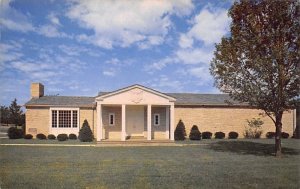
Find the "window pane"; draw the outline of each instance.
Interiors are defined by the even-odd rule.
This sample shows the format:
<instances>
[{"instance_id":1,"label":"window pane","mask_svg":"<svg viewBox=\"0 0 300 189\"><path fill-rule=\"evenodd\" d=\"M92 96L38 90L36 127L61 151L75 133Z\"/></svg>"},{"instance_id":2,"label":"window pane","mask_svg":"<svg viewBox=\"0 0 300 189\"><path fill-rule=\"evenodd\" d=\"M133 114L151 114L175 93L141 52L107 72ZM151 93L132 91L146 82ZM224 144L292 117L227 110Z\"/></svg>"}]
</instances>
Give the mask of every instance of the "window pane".
<instances>
[{"instance_id":1,"label":"window pane","mask_svg":"<svg viewBox=\"0 0 300 189\"><path fill-rule=\"evenodd\" d=\"M77 111L73 111L73 127L76 128L77 128L77 119L78 121L77 115Z\"/></svg>"},{"instance_id":2,"label":"window pane","mask_svg":"<svg viewBox=\"0 0 300 189\"><path fill-rule=\"evenodd\" d=\"M63 110L59 111L59 124L58 122L59 127L71 127L71 112L70 110L66 111L67 110Z\"/></svg>"},{"instance_id":3,"label":"window pane","mask_svg":"<svg viewBox=\"0 0 300 189\"><path fill-rule=\"evenodd\" d=\"M54 110L52 112L52 127L56 128L57 126L57 112L58 111Z\"/></svg>"}]
</instances>

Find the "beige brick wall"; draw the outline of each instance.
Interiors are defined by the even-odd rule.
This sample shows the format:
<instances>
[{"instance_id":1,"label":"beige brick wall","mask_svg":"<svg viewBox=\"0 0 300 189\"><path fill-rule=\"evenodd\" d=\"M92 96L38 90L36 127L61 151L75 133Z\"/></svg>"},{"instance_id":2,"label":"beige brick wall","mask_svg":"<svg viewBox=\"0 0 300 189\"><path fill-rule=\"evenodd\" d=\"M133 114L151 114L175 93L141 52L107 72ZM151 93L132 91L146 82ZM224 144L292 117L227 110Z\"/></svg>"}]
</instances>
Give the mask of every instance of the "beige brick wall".
<instances>
[{"instance_id":1,"label":"beige brick wall","mask_svg":"<svg viewBox=\"0 0 300 189\"><path fill-rule=\"evenodd\" d=\"M47 136L49 133L49 108L42 108L38 107L40 108L27 108L26 113L26 134L32 134L35 138L36 134L41 133L45 134Z\"/></svg>"},{"instance_id":2,"label":"beige brick wall","mask_svg":"<svg viewBox=\"0 0 300 189\"><path fill-rule=\"evenodd\" d=\"M92 108L80 108L79 126L81 128L83 123L85 119L88 121L90 127L93 132L95 139L96 137L96 119L97 121L96 115L96 111Z\"/></svg>"},{"instance_id":3,"label":"beige brick wall","mask_svg":"<svg viewBox=\"0 0 300 189\"><path fill-rule=\"evenodd\" d=\"M44 95L44 86L40 83L32 83L31 86L31 90L30 88L31 92L31 97L37 98L40 97Z\"/></svg>"},{"instance_id":4,"label":"beige brick wall","mask_svg":"<svg viewBox=\"0 0 300 189\"><path fill-rule=\"evenodd\" d=\"M51 134L53 133L49 133L50 127L49 123L50 125L49 118L50 120L49 113L49 107L44 107L46 108L40 107L27 107L26 114L26 133L31 134L34 136L39 133L42 133L46 135ZM83 123L86 118L88 122L94 134L95 132L96 134L96 111L91 108L80 108L79 117L79 127L81 128ZM63 129L61 129L61 133L65 133Z\"/></svg>"},{"instance_id":5,"label":"beige brick wall","mask_svg":"<svg viewBox=\"0 0 300 189\"><path fill-rule=\"evenodd\" d=\"M271 119L267 116L263 117L258 114L263 112L255 109L237 108L217 108L187 107L180 107L176 106L175 109L175 129L180 119L185 125L186 131L188 136L191 128L193 125L197 125L200 131L200 132L209 131L213 133L220 131L225 133L227 138L230 131L234 131L239 133L239 138L243 138L243 134L247 125L247 119L260 118L264 121L262 138L264 138L266 133L270 131L275 131L275 127ZM293 112L285 112L283 116L283 131L289 133L291 137L293 131Z\"/></svg>"}]
</instances>

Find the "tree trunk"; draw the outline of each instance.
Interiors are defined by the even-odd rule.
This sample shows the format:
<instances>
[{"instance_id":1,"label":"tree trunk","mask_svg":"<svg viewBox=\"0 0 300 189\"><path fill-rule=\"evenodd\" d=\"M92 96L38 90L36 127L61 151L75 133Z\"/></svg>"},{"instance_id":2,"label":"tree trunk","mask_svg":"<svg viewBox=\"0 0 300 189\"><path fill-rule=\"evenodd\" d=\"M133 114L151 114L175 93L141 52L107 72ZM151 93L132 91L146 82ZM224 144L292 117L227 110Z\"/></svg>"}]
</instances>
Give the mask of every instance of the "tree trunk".
<instances>
[{"instance_id":1,"label":"tree trunk","mask_svg":"<svg viewBox=\"0 0 300 189\"><path fill-rule=\"evenodd\" d=\"M277 115L276 116L276 124L275 122L276 129L275 144L275 156L277 157L281 157L282 154L281 149L281 141L282 125L282 116L283 112L281 112Z\"/></svg>"}]
</instances>

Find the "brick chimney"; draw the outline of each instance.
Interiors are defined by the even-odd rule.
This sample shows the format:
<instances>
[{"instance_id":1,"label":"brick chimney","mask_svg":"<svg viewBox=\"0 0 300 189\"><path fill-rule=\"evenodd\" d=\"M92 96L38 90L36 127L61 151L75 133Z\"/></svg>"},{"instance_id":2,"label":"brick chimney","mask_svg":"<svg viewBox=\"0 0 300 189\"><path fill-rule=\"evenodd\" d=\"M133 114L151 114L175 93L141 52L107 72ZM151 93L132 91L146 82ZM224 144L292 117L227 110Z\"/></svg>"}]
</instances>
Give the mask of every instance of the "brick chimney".
<instances>
[{"instance_id":1,"label":"brick chimney","mask_svg":"<svg viewBox=\"0 0 300 189\"><path fill-rule=\"evenodd\" d=\"M31 83L31 98L38 98L44 96L44 85L40 83Z\"/></svg>"}]
</instances>

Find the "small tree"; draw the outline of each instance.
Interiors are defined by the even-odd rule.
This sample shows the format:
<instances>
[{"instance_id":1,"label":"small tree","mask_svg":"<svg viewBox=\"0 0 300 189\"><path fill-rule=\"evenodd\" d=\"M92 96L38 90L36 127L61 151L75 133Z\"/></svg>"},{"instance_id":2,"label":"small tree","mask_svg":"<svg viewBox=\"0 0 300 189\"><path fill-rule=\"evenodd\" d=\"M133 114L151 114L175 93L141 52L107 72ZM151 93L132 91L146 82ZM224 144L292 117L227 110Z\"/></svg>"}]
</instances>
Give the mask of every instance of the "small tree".
<instances>
[{"instance_id":1,"label":"small tree","mask_svg":"<svg viewBox=\"0 0 300 189\"><path fill-rule=\"evenodd\" d=\"M82 127L79 132L79 136L78 137L81 142L89 142L93 141L94 136L93 135L92 130L91 130L87 120L85 119L83 123Z\"/></svg>"},{"instance_id":2,"label":"small tree","mask_svg":"<svg viewBox=\"0 0 300 189\"><path fill-rule=\"evenodd\" d=\"M5 106L1 106L0 109L0 119L1 123L3 123L8 124L9 122L10 117L10 113L9 108Z\"/></svg>"},{"instance_id":3,"label":"small tree","mask_svg":"<svg viewBox=\"0 0 300 189\"><path fill-rule=\"evenodd\" d=\"M10 118L10 122L14 124L16 126L20 125L24 125L25 119L23 118L25 118L22 110L20 105L17 104L17 99L15 98L11 103L10 107L9 105Z\"/></svg>"},{"instance_id":4,"label":"small tree","mask_svg":"<svg viewBox=\"0 0 300 189\"><path fill-rule=\"evenodd\" d=\"M197 126L196 125L192 125L194 126L192 127L189 135L189 139L192 140L201 140L201 134Z\"/></svg>"},{"instance_id":5,"label":"small tree","mask_svg":"<svg viewBox=\"0 0 300 189\"><path fill-rule=\"evenodd\" d=\"M180 120L177 125L176 130L175 128L174 139L177 140L185 140L186 132L184 122L183 124L182 120Z\"/></svg>"},{"instance_id":6,"label":"small tree","mask_svg":"<svg viewBox=\"0 0 300 189\"><path fill-rule=\"evenodd\" d=\"M253 118L252 120L247 120L248 126L249 127L246 127L244 134L245 138L260 138L260 137L262 133L262 126L264 123L263 121L258 118L257 119Z\"/></svg>"}]
</instances>

